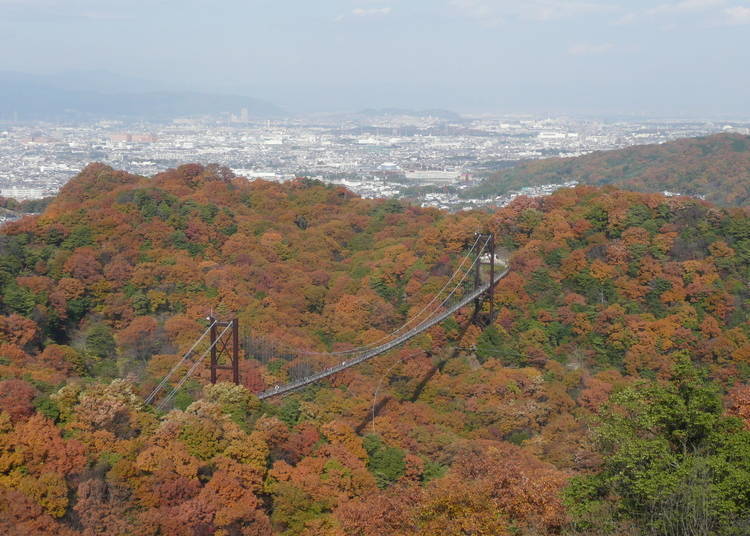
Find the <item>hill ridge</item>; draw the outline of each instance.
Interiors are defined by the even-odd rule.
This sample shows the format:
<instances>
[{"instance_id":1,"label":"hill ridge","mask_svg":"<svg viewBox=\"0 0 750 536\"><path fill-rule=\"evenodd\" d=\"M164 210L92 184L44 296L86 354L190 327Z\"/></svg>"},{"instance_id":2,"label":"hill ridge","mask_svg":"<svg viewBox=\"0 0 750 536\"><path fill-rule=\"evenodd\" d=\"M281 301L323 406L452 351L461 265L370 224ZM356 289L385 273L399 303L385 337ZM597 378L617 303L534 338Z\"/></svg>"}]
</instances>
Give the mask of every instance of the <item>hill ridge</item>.
<instances>
[{"instance_id":1,"label":"hill ridge","mask_svg":"<svg viewBox=\"0 0 750 536\"><path fill-rule=\"evenodd\" d=\"M477 187L464 190L461 195L465 197L489 197L527 186L567 182L573 180L597 186L612 184L621 188L650 193L667 191L704 198L719 205L737 206L750 204L750 136L733 133L722 133L696 138L685 138L662 144L639 145L610 151L599 151L573 158L552 158L523 162L494 174Z\"/></svg>"}]
</instances>

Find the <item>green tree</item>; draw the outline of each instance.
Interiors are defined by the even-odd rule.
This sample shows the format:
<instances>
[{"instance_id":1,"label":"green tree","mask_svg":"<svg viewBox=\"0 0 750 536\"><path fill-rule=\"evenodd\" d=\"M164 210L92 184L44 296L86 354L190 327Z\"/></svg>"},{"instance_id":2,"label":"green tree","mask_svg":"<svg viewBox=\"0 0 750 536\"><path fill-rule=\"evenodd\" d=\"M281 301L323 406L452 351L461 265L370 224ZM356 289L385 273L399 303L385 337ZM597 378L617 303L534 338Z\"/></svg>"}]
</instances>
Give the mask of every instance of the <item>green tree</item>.
<instances>
[{"instance_id":1,"label":"green tree","mask_svg":"<svg viewBox=\"0 0 750 536\"><path fill-rule=\"evenodd\" d=\"M482 363L489 359L498 359L503 363L510 366L518 366L523 364L523 358L517 349L512 346L511 341L503 328L500 328L496 325L491 325L484 330L477 340L476 353L478 360Z\"/></svg>"},{"instance_id":2,"label":"green tree","mask_svg":"<svg viewBox=\"0 0 750 536\"><path fill-rule=\"evenodd\" d=\"M301 409L299 400L296 398L287 398L282 404L279 410L279 418L290 427L294 426L299 422L301 415Z\"/></svg>"},{"instance_id":3,"label":"green tree","mask_svg":"<svg viewBox=\"0 0 750 536\"><path fill-rule=\"evenodd\" d=\"M116 344L110 328L103 324L97 323L90 328L87 333L85 345L86 351L95 356L100 358L112 356L115 354Z\"/></svg>"},{"instance_id":4,"label":"green tree","mask_svg":"<svg viewBox=\"0 0 750 536\"><path fill-rule=\"evenodd\" d=\"M363 445L368 455L368 460L367 464L368 468L374 476L379 487L384 488L396 481L404 474L405 468L405 455L402 449L386 445L380 437L371 434L365 437L363 441Z\"/></svg>"},{"instance_id":5,"label":"green tree","mask_svg":"<svg viewBox=\"0 0 750 536\"><path fill-rule=\"evenodd\" d=\"M26 316L30 316L34 309L36 302L34 293L27 289L14 284L12 284L6 287L3 297L4 304L12 311Z\"/></svg>"},{"instance_id":6,"label":"green tree","mask_svg":"<svg viewBox=\"0 0 750 536\"><path fill-rule=\"evenodd\" d=\"M498 358L502 357L503 343L501 331L494 325L490 325L487 329L484 330L477 340L477 348L476 353L481 362L483 362L489 358Z\"/></svg>"},{"instance_id":7,"label":"green tree","mask_svg":"<svg viewBox=\"0 0 750 536\"><path fill-rule=\"evenodd\" d=\"M260 407L260 402L246 387L226 382L218 382L220 383L206 385L203 389L205 399L219 404L223 412L229 415L232 420L239 424L244 424L249 416Z\"/></svg>"},{"instance_id":8,"label":"green tree","mask_svg":"<svg viewBox=\"0 0 750 536\"><path fill-rule=\"evenodd\" d=\"M643 382L613 394L603 413L602 422L596 431L596 441L604 462L598 474L573 478L566 491L566 498L577 528L584 533L599 532L615 534L621 524L634 521L649 534L668 535L745 535L750 524L750 433L738 419L724 416L720 395L716 387L706 380L704 374L686 360L677 365L671 381L665 384Z\"/></svg>"},{"instance_id":9,"label":"green tree","mask_svg":"<svg viewBox=\"0 0 750 536\"><path fill-rule=\"evenodd\" d=\"M62 242L61 247L65 249L73 250L80 247L94 245L91 228L82 224L75 227L70 233Z\"/></svg>"}]
</instances>

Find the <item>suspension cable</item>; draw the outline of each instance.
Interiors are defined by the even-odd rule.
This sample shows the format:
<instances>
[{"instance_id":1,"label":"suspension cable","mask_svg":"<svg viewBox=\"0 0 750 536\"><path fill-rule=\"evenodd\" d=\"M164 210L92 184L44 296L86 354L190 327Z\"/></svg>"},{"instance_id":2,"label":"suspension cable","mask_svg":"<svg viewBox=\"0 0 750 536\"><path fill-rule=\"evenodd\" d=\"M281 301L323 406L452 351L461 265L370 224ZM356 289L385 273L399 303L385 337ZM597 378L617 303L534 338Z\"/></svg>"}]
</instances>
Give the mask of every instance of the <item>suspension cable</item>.
<instances>
[{"instance_id":1,"label":"suspension cable","mask_svg":"<svg viewBox=\"0 0 750 536\"><path fill-rule=\"evenodd\" d=\"M479 254L474 261L458 283L444 300L435 308L433 312L436 311L445 305L451 297L462 284L474 267L480 260ZM491 237L488 237L480 251L483 251L486 247ZM425 320L413 329L417 330L421 326L429 320L425 318Z\"/></svg>"},{"instance_id":2,"label":"suspension cable","mask_svg":"<svg viewBox=\"0 0 750 536\"><path fill-rule=\"evenodd\" d=\"M440 304L432 311L434 312L442 308L461 286L471 272L473 268L480 260L479 254L474 260L469 268L458 283ZM408 332L399 337L403 337L412 331L416 333L422 332L423 328L431 319L427 318ZM362 350L358 353L363 354L353 358L352 362L362 359L369 351ZM489 237L488 237L480 252L484 249L489 241ZM318 373L308 376L303 379L318 375ZM374 348L369 350L371 352L379 347ZM330 367L328 370L335 367Z\"/></svg>"},{"instance_id":3,"label":"suspension cable","mask_svg":"<svg viewBox=\"0 0 750 536\"><path fill-rule=\"evenodd\" d=\"M410 318L397 329L377 340L353 349L334 352L319 352L297 351L297 354L330 356L339 355L362 354L356 357L357 360L368 356L368 353L380 346L385 346L390 343L379 344L391 338L396 341L412 332L416 335L425 329L430 321L433 314L446 305L460 288L477 263L481 261L482 252L487 248L491 235L488 236L468 269L463 274L460 280L436 307L431 307L450 285L462 270L468 259L470 259L482 236L478 233L475 241L456 269L443 286L421 310ZM156 409L162 410L182 387L209 353L223 337L231 327L231 322L193 364L171 391L160 403ZM191 347L144 400L146 404L151 403L173 375L193 353L196 348L218 321L214 320L208 328L196 339ZM429 311L428 317L422 320L415 326L403 334L393 338L397 334L422 317L424 313ZM302 379L311 378L319 373ZM494 264L494 258L489 260Z\"/></svg>"},{"instance_id":4,"label":"suspension cable","mask_svg":"<svg viewBox=\"0 0 750 536\"><path fill-rule=\"evenodd\" d=\"M201 341L209 332L216 323L215 319L214 321L195 341L189 350L185 353L180 361L174 365L170 371L164 377L161 381L144 400L145 405L151 403L161 389L165 386L169 379L187 359L195 349Z\"/></svg>"},{"instance_id":5,"label":"suspension cable","mask_svg":"<svg viewBox=\"0 0 750 536\"><path fill-rule=\"evenodd\" d=\"M230 322L226 327L210 346L206 349L200 357L195 361L191 367L167 396L160 403L157 408L158 410L162 410L193 373L201 362L223 337L232 326Z\"/></svg>"},{"instance_id":6,"label":"suspension cable","mask_svg":"<svg viewBox=\"0 0 750 536\"><path fill-rule=\"evenodd\" d=\"M275 390L263 391L259 396L263 399L273 395L279 392L286 393L290 391L289 387L295 389L318 379L322 379L350 367L365 361L379 354L376 347L376 349L365 352L346 363L328 368L319 373L313 374L286 384L280 390L278 385ZM461 286L477 262L481 262L480 256L477 256L469 269L464 275L457 285L438 307L443 307ZM416 327L411 330L416 335L431 325L432 319L426 319ZM408 333L400 336L402 340L392 347L398 346L413 336ZM488 237L481 250L485 248L491 237ZM398 341L397 337L392 343ZM391 344L387 343L383 347Z\"/></svg>"},{"instance_id":7,"label":"suspension cable","mask_svg":"<svg viewBox=\"0 0 750 536\"><path fill-rule=\"evenodd\" d=\"M399 328L375 341L366 344L352 349L333 352L320 352L304 351L299 353L305 355L346 355L358 353L370 348L376 347L382 342L387 340L401 331L411 324L423 314L438 298L448 287L463 267L463 266L470 257L480 239L481 235L477 235L474 243L462 260L460 264L445 284L433 297L431 301L427 304L416 314L410 318L403 324ZM480 251L484 250L485 244Z\"/></svg>"}]
</instances>

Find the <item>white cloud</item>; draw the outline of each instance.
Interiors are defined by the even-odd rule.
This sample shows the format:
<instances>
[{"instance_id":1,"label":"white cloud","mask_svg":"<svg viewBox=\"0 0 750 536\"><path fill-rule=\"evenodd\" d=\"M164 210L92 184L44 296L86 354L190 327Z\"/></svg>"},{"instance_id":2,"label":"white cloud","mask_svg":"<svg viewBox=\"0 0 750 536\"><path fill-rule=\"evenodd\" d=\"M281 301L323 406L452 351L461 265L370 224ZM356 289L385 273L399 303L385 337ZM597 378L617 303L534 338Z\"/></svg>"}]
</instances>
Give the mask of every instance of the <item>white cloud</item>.
<instances>
[{"instance_id":1,"label":"white cloud","mask_svg":"<svg viewBox=\"0 0 750 536\"><path fill-rule=\"evenodd\" d=\"M391 13L392 9L391 7L383 7L379 8L356 8L352 10L352 14L356 16L362 17L377 16L383 16L387 15Z\"/></svg>"},{"instance_id":2,"label":"white cloud","mask_svg":"<svg viewBox=\"0 0 750 536\"><path fill-rule=\"evenodd\" d=\"M392 11L392 7L383 7L365 8L361 7L353 9L349 14L341 14L334 18L334 22L340 23L348 19L351 20L351 17L367 18L368 17L383 17L389 15Z\"/></svg>"},{"instance_id":3,"label":"white cloud","mask_svg":"<svg viewBox=\"0 0 750 536\"><path fill-rule=\"evenodd\" d=\"M703 17L702 21L710 26L725 25L739 25L750 24L750 8L743 5L738 5L736 1L724 0L682 0L677 2L662 4L642 12L646 15L653 17L672 17L680 15L698 17Z\"/></svg>"},{"instance_id":4,"label":"white cloud","mask_svg":"<svg viewBox=\"0 0 750 536\"><path fill-rule=\"evenodd\" d=\"M492 26L510 20L517 19L535 21L547 21L568 18L598 12L609 12L620 9L615 5L605 2L592 2L577 0L524 0L520 1L508 0L449 0L449 4L460 11L466 16L479 20L484 24Z\"/></svg>"},{"instance_id":5,"label":"white cloud","mask_svg":"<svg viewBox=\"0 0 750 536\"><path fill-rule=\"evenodd\" d=\"M739 6L735 6L724 9L723 12L726 24L735 25L750 24L750 7Z\"/></svg>"},{"instance_id":6,"label":"white cloud","mask_svg":"<svg viewBox=\"0 0 750 536\"><path fill-rule=\"evenodd\" d=\"M722 7L726 5L726 0L683 0L681 1L658 5L655 7L647 10L646 13L652 15L666 14L697 13L714 10Z\"/></svg>"},{"instance_id":7,"label":"white cloud","mask_svg":"<svg viewBox=\"0 0 750 536\"><path fill-rule=\"evenodd\" d=\"M633 23L637 21L638 17L637 13L629 12L616 19L613 24L618 25L628 25Z\"/></svg>"},{"instance_id":8,"label":"white cloud","mask_svg":"<svg viewBox=\"0 0 750 536\"><path fill-rule=\"evenodd\" d=\"M132 15L128 15L117 13L94 11L88 11L80 13L81 17L93 20L112 21L130 20L134 18Z\"/></svg>"},{"instance_id":9,"label":"white cloud","mask_svg":"<svg viewBox=\"0 0 750 536\"><path fill-rule=\"evenodd\" d=\"M601 43L597 44L591 43L578 43L571 45L568 49L568 53L577 56L591 56L604 54L611 51L616 47L611 43Z\"/></svg>"},{"instance_id":10,"label":"white cloud","mask_svg":"<svg viewBox=\"0 0 750 536\"><path fill-rule=\"evenodd\" d=\"M737 25L750 24L750 7L736 4L738 0L681 0L660 4L648 9L627 13L613 24L618 25L625 25L638 22L657 21L667 30L674 30L684 23L692 20L703 26Z\"/></svg>"}]
</instances>

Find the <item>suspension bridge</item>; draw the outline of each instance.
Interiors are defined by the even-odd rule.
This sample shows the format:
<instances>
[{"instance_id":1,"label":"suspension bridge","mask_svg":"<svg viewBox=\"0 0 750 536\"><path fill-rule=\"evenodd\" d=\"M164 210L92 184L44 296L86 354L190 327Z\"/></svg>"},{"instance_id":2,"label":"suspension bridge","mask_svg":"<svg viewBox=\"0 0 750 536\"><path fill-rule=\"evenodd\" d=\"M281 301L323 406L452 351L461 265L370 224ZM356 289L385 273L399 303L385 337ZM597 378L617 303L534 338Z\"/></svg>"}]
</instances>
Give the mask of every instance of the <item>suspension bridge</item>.
<instances>
[{"instance_id":1,"label":"suspension bridge","mask_svg":"<svg viewBox=\"0 0 750 536\"><path fill-rule=\"evenodd\" d=\"M397 329L375 341L352 349L332 352L315 352L291 348L281 342L259 337L244 336L244 354L263 362L279 358L287 362L288 381L255 394L262 400L285 395L320 381L385 353L405 343L454 314L460 309L474 303L474 318L481 313L484 301L488 301L489 318L493 318L494 312L493 294L496 284L510 272L505 260L497 257L493 233L476 233L475 239L448 280L429 302ZM234 384L240 384L240 354L238 319L221 321L209 316L209 325L145 399L146 404L154 403L168 387L172 387L157 405L157 409L165 409L176 394L204 361L209 356L210 379L213 384L217 381L219 370L230 370ZM172 378L180 378L172 385Z\"/></svg>"}]
</instances>

